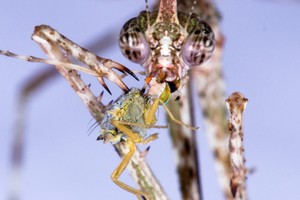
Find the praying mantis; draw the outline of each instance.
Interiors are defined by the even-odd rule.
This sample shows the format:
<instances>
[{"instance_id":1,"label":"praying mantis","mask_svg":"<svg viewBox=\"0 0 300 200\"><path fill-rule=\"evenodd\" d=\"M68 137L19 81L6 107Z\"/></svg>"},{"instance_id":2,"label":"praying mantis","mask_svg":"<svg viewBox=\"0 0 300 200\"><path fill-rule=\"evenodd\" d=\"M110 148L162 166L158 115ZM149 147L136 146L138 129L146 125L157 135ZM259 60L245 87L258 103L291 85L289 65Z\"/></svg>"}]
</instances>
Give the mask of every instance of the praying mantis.
<instances>
[{"instance_id":1,"label":"praying mantis","mask_svg":"<svg viewBox=\"0 0 300 200\"><path fill-rule=\"evenodd\" d=\"M138 25L139 31L137 30L135 22L130 21L124 27L121 33L120 40L120 44L123 54L131 60L137 63L142 64L145 69L146 79L146 83L149 88L148 95L155 100L159 99L161 103L167 102L171 95L179 90L187 80L187 72L191 66L200 64L209 58L214 48L214 38L212 30L206 23L199 21L197 17L188 13L186 14L180 14L180 23L177 16L176 5L176 1L169 1L161 0L160 9L158 13L147 11L141 14L137 21L144 21ZM109 69L115 68L123 72L135 76L128 68L123 68L123 66L107 59L103 60L98 57L91 58L93 55L83 58L83 55L90 54L86 51L82 54L78 54L75 47L72 49L73 44L68 44L59 38L55 38L55 31L53 32L51 26L47 33L48 35L44 39L43 31L49 29L41 26L35 31L39 33L33 35L33 39L38 43L50 58L50 62L57 60L63 63L70 63L67 59L65 55L71 55L75 57L79 60L83 59L85 63L89 63L84 59L92 60L95 62L104 62L104 66L107 65ZM92 71L86 72L91 74L97 76L99 81L107 91L110 91L103 80L103 76L116 83L123 91L128 92L129 89L119 76L112 71L102 70L98 68L91 68ZM65 54L58 50L52 49L64 48ZM3 55L13 55L8 52L1 51ZM144 48L147 44L153 53ZM94 103L87 101L84 103L89 106ZM62 73L74 73L70 69ZM147 37L140 36L142 30ZM133 46L136 38L138 46ZM82 89L76 86L79 94ZM135 48L139 49L136 51L129 51ZM30 62L35 59L27 58ZM169 26L163 26L168 22ZM79 69L71 68L74 71ZM141 57L135 56L136 55L141 55ZM192 25L188 25L190 21ZM172 36L168 34L172 32ZM148 41L148 44L143 42ZM88 91L88 88L83 89Z\"/></svg>"}]
</instances>

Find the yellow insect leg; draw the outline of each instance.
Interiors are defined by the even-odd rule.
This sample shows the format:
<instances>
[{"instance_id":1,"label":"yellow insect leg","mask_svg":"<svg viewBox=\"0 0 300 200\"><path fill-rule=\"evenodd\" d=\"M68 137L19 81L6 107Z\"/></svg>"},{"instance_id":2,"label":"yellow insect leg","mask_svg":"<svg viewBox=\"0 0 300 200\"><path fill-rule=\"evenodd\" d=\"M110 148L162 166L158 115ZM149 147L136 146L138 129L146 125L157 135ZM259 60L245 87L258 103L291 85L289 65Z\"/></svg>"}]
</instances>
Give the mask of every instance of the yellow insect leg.
<instances>
[{"instance_id":1,"label":"yellow insect leg","mask_svg":"<svg viewBox=\"0 0 300 200\"><path fill-rule=\"evenodd\" d=\"M147 129L152 128L168 128L168 125L157 125L149 124L143 123L145 124L131 122L123 121L118 121L119 125L120 124L131 126L134 126Z\"/></svg>"},{"instance_id":2,"label":"yellow insect leg","mask_svg":"<svg viewBox=\"0 0 300 200\"><path fill-rule=\"evenodd\" d=\"M146 138L140 143L145 144L146 144L152 141L157 139L158 137L158 133L154 133L156 134L153 134Z\"/></svg>"},{"instance_id":3,"label":"yellow insect leg","mask_svg":"<svg viewBox=\"0 0 300 200\"><path fill-rule=\"evenodd\" d=\"M199 129L190 125L186 124L183 122L175 118L171 112L167 107L164 102L160 99L156 99L151 106L151 107L148 113L145 113L148 115L145 115L145 121L147 125L152 124L155 119L155 114L158 108L159 104L163 104L162 105L166 111L171 120L181 125L186 126L186 127L191 129L194 130Z\"/></svg>"},{"instance_id":4,"label":"yellow insect leg","mask_svg":"<svg viewBox=\"0 0 300 200\"><path fill-rule=\"evenodd\" d=\"M160 101L160 99L156 99L151 106L150 110L148 111L150 112L145 113L144 119L145 117L145 122L148 126L149 125L153 123L155 119L155 115L159 105Z\"/></svg>"},{"instance_id":5,"label":"yellow insect leg","mask_svg":"<svg viewBox=\"0 0 300 200\"><path fill-rule=\"evenodd\" d=\"M133 142L134 143L141 143L143 139L139 134L135 133L129 128L126 126L122 124L118 121L116 120L112 120L111 122L118 130L122 132L126 135L127 135L128 139L129 140Z\"/></svg>"},{"instance_id":6,"label":"yellow insect leg","mask_svg":"<svg viewBox=\"0 0 300 200\"><path fill-rule=\"evenodd\" d=\"M117 168L114 171L111 176L113 182L123 189L131 193L136 195L139 200L142 200L142 196L148 199L146 194L145 193L130 186L120 181L119 178L124 171L131 159L136 150L136 143L140 143L143 141L142 137L135 133L130 130L130 129L123 125L118 123L118 121L112 121L112 124L121 131L125 134L126 134L128 138L127 137L126 145L128 146L129 152L123 156L123 158L121 162Z\"/></svg>"},{"instance_id":7,"label":"yellow insect leg","mask_svg":"<svg viewBox=\"0 0 300 200\"><path fill-rule=\"evenodd\" d=\"M194 127L190 125L186 124L183 122L175 118L171 112L168 108L164 103L162 100L158 99L158 100L162 105L166 111L171 120L178 124L182 125L188 128L193 130L197 130L198 128L199 127Z\"/></svg>"}]
</instances>

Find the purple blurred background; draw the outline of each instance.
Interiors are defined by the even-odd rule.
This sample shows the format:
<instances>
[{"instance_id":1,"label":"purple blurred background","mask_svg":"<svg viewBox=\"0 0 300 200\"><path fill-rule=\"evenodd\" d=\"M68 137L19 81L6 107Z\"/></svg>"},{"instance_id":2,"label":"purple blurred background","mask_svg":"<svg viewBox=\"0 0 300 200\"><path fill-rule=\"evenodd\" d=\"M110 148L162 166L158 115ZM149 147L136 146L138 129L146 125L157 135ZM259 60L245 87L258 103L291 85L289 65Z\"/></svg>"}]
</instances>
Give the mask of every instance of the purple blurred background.
<instances>
[{"instance_id":1,"label":"purple blurred background","mask_svg":"<svg viewBox=\"0 0 300 200\"><path fill-rule=\"evenodd\" d=\"M247 166L256 170L247 181L249 197L256 200L269 199L300 199L300 166L299 153L300 129L299 116L300 106L297 102L300 96L300 55L300 2L294 1L239 1L215 1L223 16L222 29L226 39L224 58L224 69L228 94L234 91L241 91L249 100L245 115L245 143ZM26 143L25 159L21 185L23 200L44 199L42 200L65 199L79 200L86 199L134 199L133 195L120 189L111 181L110 175L120 161L111 144L104 145L96 140L99 128L95 129L92 134L88 136L89 122L92 118L80 100L62 78L55 80L34 95L29 104L25 143ZM72 40L85 47L108 36L113 41L106 50L101 52L101 56L111 58L133 69L141 69L138 65L132 64L123 57L117 46L118 33L125 22L145 8L144 0L102 1L98 0L74 1L62 1L38 0L25 1L18 0L14 1L2 1L0 7L0 49L13 51L21 54L45 57L40 48L30 39L34 26L42 24L50 25ZM13 126L16 119L16 102L21 87L33 74L43 70L46 66L26 62L0 56L1 87L0 92L0 199L6 199L9 186L10 158ZM153 142L147 160L169 196L173 200L180 199L175 168L175 159L169 137L165 132L160 130L159 140ZM197 124L200 128L198 137L200 149L202 181L205 200L219 200L223 199L218 186L211 153L208 146L201 119L197 119ZM92 76L84 76L96 93L100 93L103 89ZM114 96L105 95L105 103L121 94L121 90L109 84L113 89ZM143 81L137 82L128 77L125 82L130 86L142 86ZM128 183L135 184L125 172L121 179ZM160 119L165 120L161 110Z\"/></svg>"}]
</instances>

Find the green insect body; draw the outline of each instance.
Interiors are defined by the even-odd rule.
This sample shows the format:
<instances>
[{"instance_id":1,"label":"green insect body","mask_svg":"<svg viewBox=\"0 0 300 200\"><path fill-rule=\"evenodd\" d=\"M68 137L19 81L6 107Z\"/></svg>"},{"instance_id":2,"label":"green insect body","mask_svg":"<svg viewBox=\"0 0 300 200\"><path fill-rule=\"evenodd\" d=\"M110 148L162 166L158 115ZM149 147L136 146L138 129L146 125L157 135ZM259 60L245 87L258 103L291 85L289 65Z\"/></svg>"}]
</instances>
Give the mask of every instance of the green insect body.
<instances>
[{"instance_id":1,"label":"green insect body","mask_svg":"<svg viewBox=\"0 0 300 200\"><path fill-rule=\"evenodd\" d=\"M149 111L152 102L150 98L143 92L145 91L135 88L131 88L128 93L122 94L119 98L115 100L107 110L105 116L100 124L101 128L101 135L97 138L106 142L112 142L113 144L117 143L121 141L126 141L127 137L122 131L118 130L111 122L116 121L119 123L125 123L125 125L135 133L140 135L144 139L147 135L147 127L145 119L145 115L147 115ZM154 118L149 125L156 124L156 119ZM133 124L135 125L129 125L126 123Z\"/></svg>"},{"instance_id":2,"label":"green insect body","mask_svg":"<svg viewBox=\"0 0 300 200\"><path fill-rule=\"evenodd\" d=\"M147 91L134 88L129 89L120 76L114 70L130 75L137 79L135 75L130 69L115 61L95 55L86 49L78 45L48 25L37 26L31 38L38 43L49 58L48 60L31 56L23 56L7 51L0 50L0 54L32 62L38 62L55 65L79 95L90 108L94 108L97 102L91 100L89 91L78 75L72 75L75 69L96 76L98 80L109 93L111 92L105 82L104 78L114 82L125 92L107 108L100 109L105 113L100 125L102 130L98 139L113 143L124 142L129 151L124 154L121 162L111 175L112 180L120 187L133 194L140 200L143 198L150 199L144 191L132 187L120 181L119 178L126 168L137 149L136 144L146 144L158 138L157 134L146 135L149 128L166 128L166 126L156 126L156 112L160 104L165 109L170 119L176 123L195 130L196 128L182 122L174 117L165 105L172 94L179 90L186 83L188 70L203 63L210 58L214 49L214 34L210 26L204 22L196 15L177 12L177 0L161 0L158 12L142 11L140 15L129 20L122 28L119 39L119 45L123 54L130 60L143 66L145 70L145 82L149 86ZM79 66L72 63L67 57L71 57L87 66Z\"/></svg>"}]
</instances>

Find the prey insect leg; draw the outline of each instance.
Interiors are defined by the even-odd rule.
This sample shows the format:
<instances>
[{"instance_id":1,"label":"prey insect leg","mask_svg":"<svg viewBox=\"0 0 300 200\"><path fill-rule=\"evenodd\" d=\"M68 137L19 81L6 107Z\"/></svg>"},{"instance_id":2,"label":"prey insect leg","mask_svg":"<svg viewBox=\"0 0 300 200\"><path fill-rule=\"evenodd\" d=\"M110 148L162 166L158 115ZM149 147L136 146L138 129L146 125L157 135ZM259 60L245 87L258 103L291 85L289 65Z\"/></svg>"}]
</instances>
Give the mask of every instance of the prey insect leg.
<instances>
[{"instance_id":1,"label":"prey insect leg","mask_svg":"<svg viewBox=\"0 0 300 200\"><path fill-rule=\"evenodd\" d=\"M152 122L154 120L156 111L157 111L159 104L161 104L163 106L171 120L180 125L182 125L193 130L197 130L198 128L187 124L175 118L172 113L167 107L164 102L160 99L159 98L155 100L151 107L149 112L147 114L149 115L145 116L145 121L147 124Z\"/></svg>"},{"instance_id":2,"label":"prey insect leg","mask_svg":"<svg viewBox=\"0 0 300 200\"><path fill-rule=\"evenodd\" d=\"M143 139L140 135L135 133L131 130L125 126L119 123L119 122L115 120L111 122L116 128L124 133L128 137L126 142L127 148L128 146L129 151L128 153L124 155L122 160L118 167L115 169L111 176L112 180L120 187L127 191L136 195L139 200L142 200L142 196L148 199L146 194L145 193L130 186L120 181L119 178L124 171L131 159L133 155L136 150L136 143L140 143L144 144L154 140L157 138L157 134L152 135L149 137L143 140Z\"/></svg>"},{"instance_id":3,"label":"prey insect leg","mask_svg":"<svg viewBox=\"0 0 300 200\"><path fill-rule=\"evenodd\" d=\"M159 100L166 111L171 120L180 125L182 125L188 128L193 130L197 130L198 128L199 127L194 127L183 122L175 118L172 113L164 103L159 99L157 100Z\"/></svg>"},{"instance_id":4,"label":"prey insect leg","mask_svg":"<svg viewBox=\"0 0 300 200\"><path fill-rule=\"evenodd\" d=\"M136 150L136 146L134 142L133 142L129 139L126 143L129 149L129 152L123 156L123 158L121 162L118 167L114 170L111 176L111 178L115 184L116 184L123 189L127 191L136 195L139 200L142 200L142 196L148 196L141 191L136 189L120 181L119 178L124 171L131 159Z\"/></svg>"}]
</instances>

